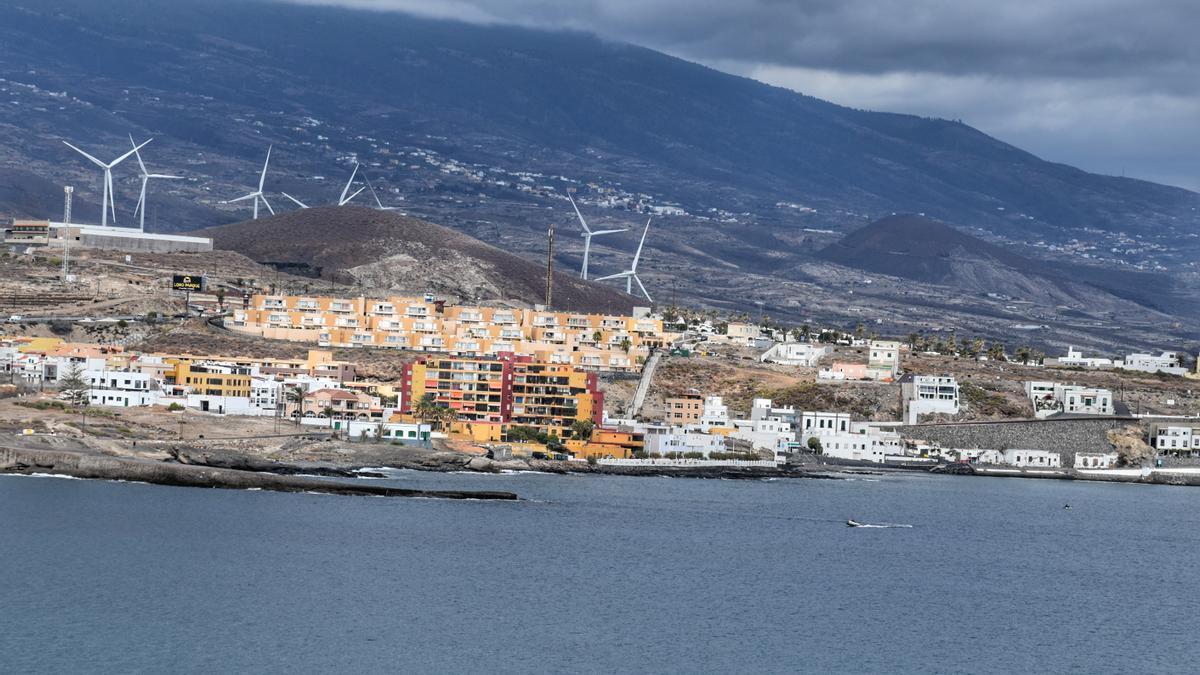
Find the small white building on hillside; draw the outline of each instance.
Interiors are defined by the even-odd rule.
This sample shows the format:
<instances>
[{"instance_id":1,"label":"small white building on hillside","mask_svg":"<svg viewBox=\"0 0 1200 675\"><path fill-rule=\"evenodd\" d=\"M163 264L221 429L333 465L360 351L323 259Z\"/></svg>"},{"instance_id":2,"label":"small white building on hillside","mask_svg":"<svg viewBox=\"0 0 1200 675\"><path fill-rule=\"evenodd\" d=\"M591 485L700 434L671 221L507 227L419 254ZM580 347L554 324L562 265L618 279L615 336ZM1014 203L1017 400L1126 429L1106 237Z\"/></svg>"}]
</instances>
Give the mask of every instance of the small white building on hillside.
<instances>
[{"instance_id":1,"label":"small white building on hillside","mask_svg":"<svg viewBox=\"0 0 1200 675\"><path fill-rule=\"evenodd\" d=\"M86 370L81 377L88 385L88 396L89 404L95 406L124 407L138 407L158 404L162 391L159 382L149 375L135 372L108 370Z\"/></svg>"},{"instance_id":2,"label":"small white building on hillside","mask_svg":"<svg viewBox=\"0 0 1200 675\"><path fill-rule=\"evenodd\" d=\"M806 342L788 342L784 343L777 343L760 356L760 361L791 366L816 367L820 359L832 351L830 347Z\"/></svg>"},{"instance_id":3,"label":"small white building on hillside","mask_svg":"<svg viewBox=\"0 0 1200 675\"><path fill-rule=\"evenodd\" d=\"M1183 375L1187 373L1187 369L1182 366L1182 357L1178 352L1165 351L1158 355L1136 353L1126 356L1122 362L1118 362L1117 367L1126 370L1150 373L1158 372L1175 375Z\"/></svg>"}]
</instances>

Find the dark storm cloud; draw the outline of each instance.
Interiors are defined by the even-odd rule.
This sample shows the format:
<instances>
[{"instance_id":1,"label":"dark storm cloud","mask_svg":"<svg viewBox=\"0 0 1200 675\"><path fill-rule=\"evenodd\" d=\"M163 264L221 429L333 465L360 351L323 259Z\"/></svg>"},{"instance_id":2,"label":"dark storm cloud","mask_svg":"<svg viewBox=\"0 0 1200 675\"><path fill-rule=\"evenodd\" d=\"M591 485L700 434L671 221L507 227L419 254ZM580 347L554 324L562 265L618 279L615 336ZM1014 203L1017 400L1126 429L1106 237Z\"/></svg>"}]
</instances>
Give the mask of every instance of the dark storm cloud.
<instances>
[{"instance_id":1,"label":"dark storm cloud","mask_svg":"<svg viewBox=\"0 0 1200 675\"><path fill-rule=\"evenodd\" d=\"M1121 172L1197 188L1195 157L1200 156L1200 70L1200 4L1191 0L796 0L295 0L299 2L351 6L478 22L580 30L657 49L726 70L852 106L961 119L1047 157L1107 173Z\"/></svg>"}]
</instances>

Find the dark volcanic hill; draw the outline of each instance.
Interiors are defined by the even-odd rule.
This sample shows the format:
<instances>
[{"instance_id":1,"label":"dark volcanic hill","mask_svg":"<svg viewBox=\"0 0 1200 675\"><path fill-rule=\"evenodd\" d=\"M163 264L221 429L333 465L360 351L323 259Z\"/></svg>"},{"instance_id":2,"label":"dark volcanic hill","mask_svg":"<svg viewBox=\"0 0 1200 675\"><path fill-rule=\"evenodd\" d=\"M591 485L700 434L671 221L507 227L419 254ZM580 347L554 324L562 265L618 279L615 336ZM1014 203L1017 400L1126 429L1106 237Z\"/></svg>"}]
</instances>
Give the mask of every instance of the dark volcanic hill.
<instances>
[{"instance_id":1,"label":"dark volcanic hill","mask_svg":"<svg viewBox=\"0 0 1200 675\"><path fill-rule=\"evenodd\" d=\"M996 293L1046 304L1096 303L1108 298L1125 299L1151 309L1181 313L1196 305L1167 275L1123 270L1030 258L1011 249L991 244L938 221L916 215L897 215L884 218L849 234L820 252L823 259L862 271L899 277L920 283L947 286L964 293Z\"/></svg>"},{"instance_id":2,"label":"dark volcanic hill","mask_svg":"<svg viewBox=\"0 0 1200 675\"><path fill-rule=\"evenodd\" d=\"M290 273L348 282L350 277L368 287L416 295L428 291L469 300L513 300L532 304L544 302L545 267L498 249L469 236L435 224L389 212L348 206L313 208L199 231L200 236L212 237L216 248L237 252ZM636 300L610 286L580 280L570 273L555 271L553 307L564 310L629 312Z\"/></svg>"}]
</instances>

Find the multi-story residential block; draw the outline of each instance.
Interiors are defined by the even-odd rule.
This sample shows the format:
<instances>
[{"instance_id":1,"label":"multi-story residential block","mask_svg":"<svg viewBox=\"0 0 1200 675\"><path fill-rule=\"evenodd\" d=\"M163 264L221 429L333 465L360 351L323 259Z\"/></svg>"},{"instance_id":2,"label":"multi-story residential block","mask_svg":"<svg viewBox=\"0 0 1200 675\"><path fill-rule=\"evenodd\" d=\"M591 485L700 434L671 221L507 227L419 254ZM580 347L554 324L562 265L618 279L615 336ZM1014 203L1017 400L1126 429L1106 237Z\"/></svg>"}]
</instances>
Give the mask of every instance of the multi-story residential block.
<instances>
[{"instance_id":1,"label":"multi-story residential block","mask_svg":"<svg viewBox=\"0 0 1200 675\"><path fill-rule=\"evenodd\" d=\"M431 395L435 403L453 409L458 420L470 423L508 424L534 427L566 439L575 421L589 420L598 426L602 420L603 394L599 389L596 374L565 364L538 362L528 357L507 354L495 359L451 357L419 360L406 366L402 379L400 403L402 412L413 413L417 404L427 395Z\"/></svg>"},{"instance_id":2,"label":"multi-story residential block","mask_svg":"<svg viewBox=\"0 0 1200 675\"><path fill-rule=\"evenodd\" d=\"M669 425L676 426L692 426L699 423L703 407L703 398L701 394L693 389L683 394L665 398L664 422Z\"/></svg>"},{"instance_id":3,"label":"multi-story residential block","mask_svg":"<svg viewBox=\"0 0 1200 675\"><path fill-rule=\"evenodd\" d=\"M954 415L959 412L959 385L954 377L946 375L940 376L914 375L910 374L901 379L901 396L904 410L903 417L907 424L916 424L921 415L939 414Z\"/></svg>"},{"instance_id":4,"label":"multi-story residential block","mask_svg":"<svg viewBox=\"0 0 1200 675\"><path fill-rule=\"evenodd\" d=\"M88 385L87 396L90 405L99 406L129 407L154 405L158 402L162 394L159 382L149 375L136 372L108 370L89 370L83 372L82 378Z\"/></svg>"},{"instance_id":5,"label":"multi-story residential block","mask_svg":"<svg viewBox=\"0 0 1200 675\"><path fill-rule=\"evenodd\" d=\"M881 340L871 340L868 346L867 378L880 381L892 381L896 379L899 373L900 359L900 343L895 341Z\"/></svg>"},{"instance_id":6,"label":"multi-story residential block","mask_svg":"<svg viewBox=\"0 0 1200 675\"><path fill-rule=\"evenodd\" d=\"M248 309L236 310L227 325L233 330L272 338L314 342L324 347L383 347L441 353L470 358L498 356L503 353L513 353L547 363L568 364L595 370L636 370L651 351L670 345L677 336L664 331L661 319L647 315L627 316L468 306L449 306L429 298L390 297L386 299L273 296L254 296Z\"/></svg>"},{"instance_id":7,"label":"multi-story residential block","mask_svg":"<svg viewBox=\"0 0 1200 675\"><path fill-rule=\"evenodd\" d=\"M1151 446L1161 454L1184 457L1192 457L1200 455L1200 425L1196 426L1179 423L1151 423L1148 430L1148 439Z\"/></svg>"}]
</instances>

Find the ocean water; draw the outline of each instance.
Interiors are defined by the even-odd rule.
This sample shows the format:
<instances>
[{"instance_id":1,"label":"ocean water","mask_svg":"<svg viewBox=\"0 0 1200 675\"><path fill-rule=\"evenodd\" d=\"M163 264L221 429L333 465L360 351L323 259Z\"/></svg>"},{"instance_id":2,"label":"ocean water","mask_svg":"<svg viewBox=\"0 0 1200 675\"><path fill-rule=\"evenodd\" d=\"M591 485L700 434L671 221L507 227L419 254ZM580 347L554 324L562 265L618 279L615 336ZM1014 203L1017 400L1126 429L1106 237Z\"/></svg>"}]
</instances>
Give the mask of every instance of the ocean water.
<instances>
[{"instance_id":1,"label":"ocean water","mask_svg":"<svg viewBox=\"0 0 1200 675\"><path fill-rule=\"evenodd\" d=\"M519 503L373 498L210 490L39 477L0 477L0 672L14 672L1080 672L1192 671L1195 667L1200 542L1200 489L925 475L886 476L875 479L742 481L509 474L500 476L399 472L391 483L426 487L512 489L529 499ZM912 527L847 528L845 519Z\"/></svg>"}]
</instances>

